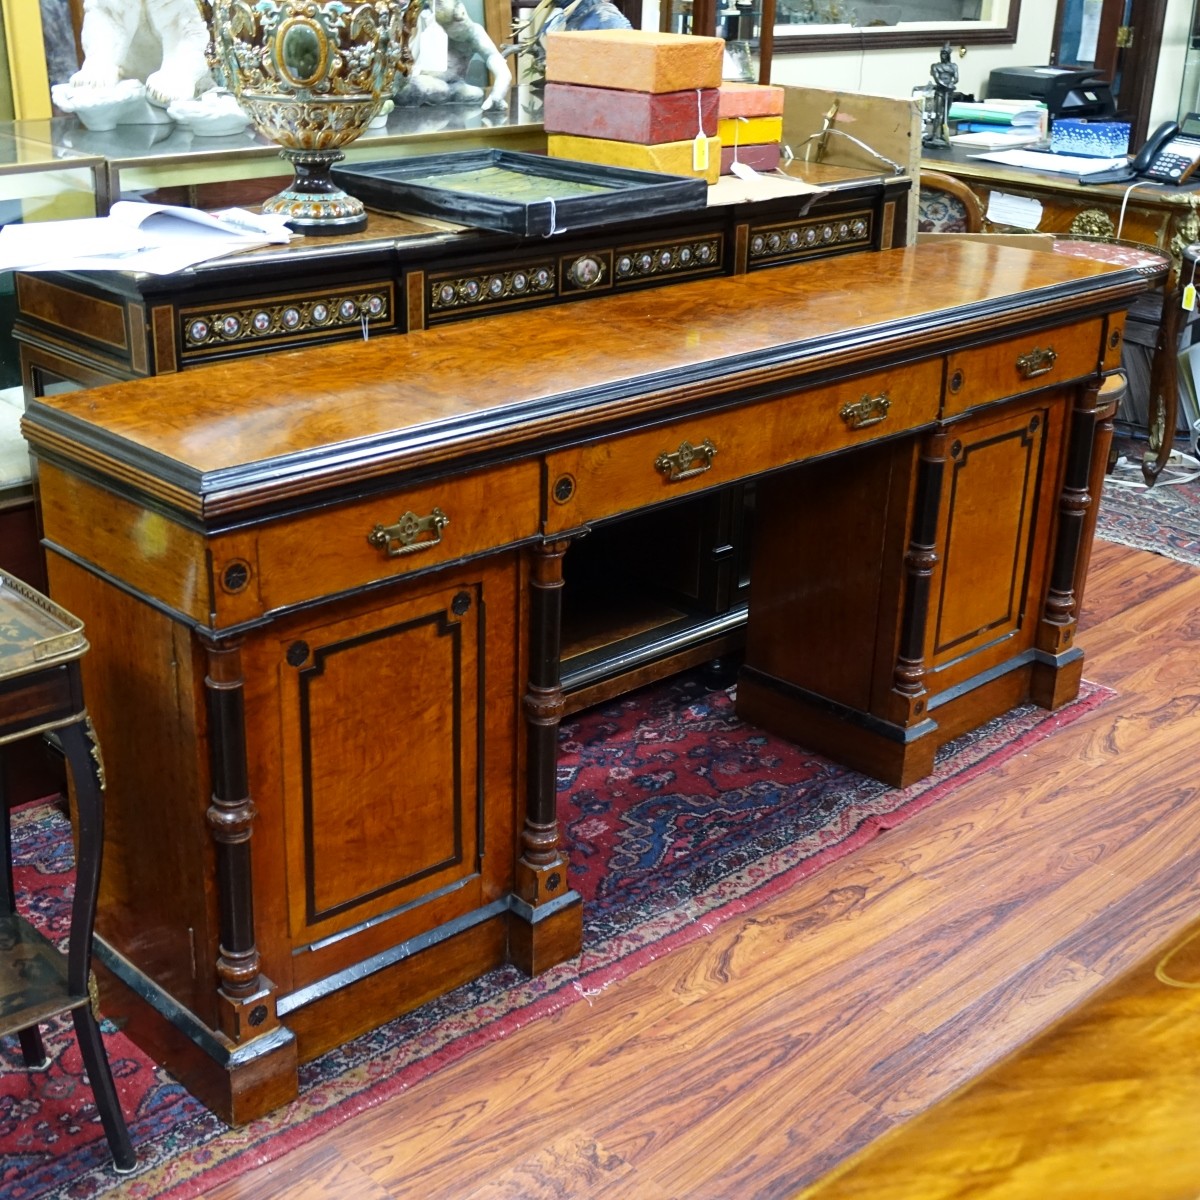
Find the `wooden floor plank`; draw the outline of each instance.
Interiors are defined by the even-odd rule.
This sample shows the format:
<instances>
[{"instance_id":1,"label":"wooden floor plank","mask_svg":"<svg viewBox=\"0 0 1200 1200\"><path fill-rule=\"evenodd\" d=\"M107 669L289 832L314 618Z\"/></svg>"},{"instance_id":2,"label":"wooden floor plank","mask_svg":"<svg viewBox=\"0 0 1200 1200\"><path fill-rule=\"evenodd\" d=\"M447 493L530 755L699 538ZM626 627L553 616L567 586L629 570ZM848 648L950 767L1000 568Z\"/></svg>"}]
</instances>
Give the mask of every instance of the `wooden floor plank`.
<instances>
[{"instance_id":1,"label":"wooden floor plank","mask_svg":"<svg viewBox=\"0 0 1200 1200\"><path fill-rule=\"evenodd\" d=\"M296 1162L319 1177L326 1151L350 1163L386 1195L453 1199L479 1197L786 1197L907 1117L927 1109L1103 987L1200 911L1200 846L1195 835L1200 677L1194 650L1200 631L1200 571L1140 551L1097 542L1081 635L1086 677L1116 689L1117 696L842 860L593 997L495 1042L323 1137ZM275 1166L211 1191L209 1200L292 1198Z\"/></svg>"},{"instance_id":2,"label":"wooden floor plank","mask_svg":"<svg viewBox=\"0 0 1200 1200\"><path fill-rule=\"evenodd\" d=\"M803 1191L804 1200L1060 1200L1190 1200L1200 1192L1200 1140L1195 1137L1195 1114L1200 1103L1200 1073L1195 1068L1195 1047L1200 1036L1200 924L1194 924L1166 954L1161 950L979 1079L863 1151L833 1175Z\"/></svg>"}]
</instances>

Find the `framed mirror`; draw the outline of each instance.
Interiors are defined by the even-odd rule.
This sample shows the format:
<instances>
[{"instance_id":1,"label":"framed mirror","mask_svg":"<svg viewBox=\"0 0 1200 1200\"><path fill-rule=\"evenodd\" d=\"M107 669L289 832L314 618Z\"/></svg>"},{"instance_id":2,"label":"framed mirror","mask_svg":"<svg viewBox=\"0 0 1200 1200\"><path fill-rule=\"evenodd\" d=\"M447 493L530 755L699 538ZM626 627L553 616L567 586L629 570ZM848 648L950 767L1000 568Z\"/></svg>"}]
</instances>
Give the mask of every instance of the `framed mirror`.
<instances>
[{"instance_id":1,"label":"framed mirror","mask_svg":"<svg viewBox=\"0 0 1200 1200\"><path fill-rule=\"evenodd\" d=\"M642 28L654 28L654 16L661 31L716 34L749 45L768 63L772 53L850 51L937 46L949 41L956 45L1011 44L1016 42L1021 0L656 0L646 0L641 20Z\"/></svg>"},{"instance_id":2,"label":"framed mirror","mask_svg":"<svg viewBox=\"0 0 1200 1200\"><path fill-rule=\"evenodd\" d=\"M818 51L915 47L952 42L957 45L1015 43L1021 0L777 0L774 27L775 52Z\"/></svg>"}]
</instances>

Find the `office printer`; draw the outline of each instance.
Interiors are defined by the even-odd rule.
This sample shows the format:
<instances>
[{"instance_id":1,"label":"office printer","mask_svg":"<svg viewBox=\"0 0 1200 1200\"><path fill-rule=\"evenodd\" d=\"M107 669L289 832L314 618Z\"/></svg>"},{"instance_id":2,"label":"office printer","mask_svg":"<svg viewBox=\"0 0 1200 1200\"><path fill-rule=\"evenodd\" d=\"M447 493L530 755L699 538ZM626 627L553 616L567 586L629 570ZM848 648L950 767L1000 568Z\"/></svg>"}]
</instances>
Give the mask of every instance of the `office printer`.
<instances>
[{"instance_id":1,"label":"office printer","mask_svg":"<svg viewBox=\"0 0 1200 1200\"><path fill-rule=\"evenodd\" d=\"M987 88L986 99L1031 99L1045 102L1051 122L1059 118L1102 118L1114 115L1116 107L1110 83L1092 69L1074 67L1027 66L995 68L990 72Z\"/></svg>"}]
</instances>

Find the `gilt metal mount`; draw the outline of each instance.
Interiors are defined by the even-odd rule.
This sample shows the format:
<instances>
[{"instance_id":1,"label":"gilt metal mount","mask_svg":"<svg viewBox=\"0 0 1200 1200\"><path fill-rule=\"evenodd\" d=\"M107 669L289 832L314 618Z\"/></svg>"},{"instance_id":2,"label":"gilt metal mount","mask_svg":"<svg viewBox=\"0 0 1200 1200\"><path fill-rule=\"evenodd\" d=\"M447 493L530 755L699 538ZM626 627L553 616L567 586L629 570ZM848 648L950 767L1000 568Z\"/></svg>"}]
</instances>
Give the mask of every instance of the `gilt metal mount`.
<instances>
[{"instance_id":1,"label":"gilt metal mount","mask_svg":"<svg viewBox=\"0 0 1200 1200\"><path fill-rule=\"evenodd\" d=\"M662 452L655 461L655 469L666 477L667 482L679 482L699 475L711 469L717 448L708 438L695 446L687 441L682 442L678 450L672 453Z\"/></svg>"},{"instance_id":2,"label":"gilt metal mount","mask_svg":"<svg viewBox=\"0 0 1200 1200\"><path fill-rule=\"evenodd\" d=\"M850 429L863 429L880 423L885 420L890 410L891 404L890 397L885 393L872 397L864 394L859 401L845 404L838 414Z\"/></svg>"},{"instance_id":3,"label":"gilt metal mount","mask_svg":"<svg viewBox=\"0 0 1200 1200\"><path fill-rule=\"evenodd\" d=\"M1042 348L1038 347L1028 353L1019 357L1016 361L1016 368L1021 377L1026 380L1047 374L1052 370L1057 360L1057 353L1053 347Z\"/></svg>"},{"instance_id":4,"label":"gilt metal mount","mask_svg":"<svg viewBox=\"0 0 1200 1200\"><path fill-rule=\"evenodd\" d=\"M388 526L377 524L366 537L369 544L385 551L388 557L398 557L429 549L441 542L442 529L449 523L449 517L436 506L428 516L420 517L411 511L404 513L394 525ZM432 534L426 540L418 541L419 536Z\"/></svg>"}]
</instances>

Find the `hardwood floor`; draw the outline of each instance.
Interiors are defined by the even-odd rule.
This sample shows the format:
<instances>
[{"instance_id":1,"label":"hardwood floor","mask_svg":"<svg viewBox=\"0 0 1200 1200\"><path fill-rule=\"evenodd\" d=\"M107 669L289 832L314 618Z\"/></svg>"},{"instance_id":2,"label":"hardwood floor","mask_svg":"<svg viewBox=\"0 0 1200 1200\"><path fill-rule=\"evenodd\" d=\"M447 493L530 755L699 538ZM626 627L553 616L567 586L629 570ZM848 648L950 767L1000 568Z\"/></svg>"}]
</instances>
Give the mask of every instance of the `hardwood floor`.
<instances>
[{"instance_id":1,"label":"hardwood floor","mask_svg":"<svg viewBox=\"0 0 1200 1200\"><path fill-rule=\"evenodd\" d=\"M971 1078L1160 946L1200 911L1200 827L1195 819L1200 668L1200 571L1139 551L1097 542L1080 641L1088 655L1084 676L1119 693L1090 714L766 905L596 995L492 1045L272 1165L208 1193L209 1200L423 1197L449 1200L558 1197L713 1200L790 1196L846 1156Z\"/></svg>"},{"instance_id":2,"label":"hardwood floor","mask_svg":"<svg viewBox=\"0 0 1200 1200\"><path fill-rule=\"evenodd\" d=\"M872 1143L802 1193L796 1200L1101 1200L1193 1200L1200 1191L1200 1144L1195 1137L1195 1114L1200 1103L1200 1075L1195 1066L1195 1048L1200 1037L1200 920L1160 950L968 1085Z\"/></svg>"}]
</instances>

